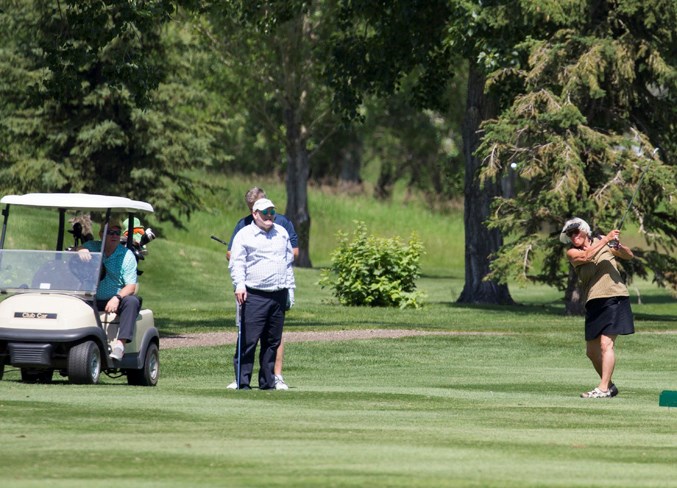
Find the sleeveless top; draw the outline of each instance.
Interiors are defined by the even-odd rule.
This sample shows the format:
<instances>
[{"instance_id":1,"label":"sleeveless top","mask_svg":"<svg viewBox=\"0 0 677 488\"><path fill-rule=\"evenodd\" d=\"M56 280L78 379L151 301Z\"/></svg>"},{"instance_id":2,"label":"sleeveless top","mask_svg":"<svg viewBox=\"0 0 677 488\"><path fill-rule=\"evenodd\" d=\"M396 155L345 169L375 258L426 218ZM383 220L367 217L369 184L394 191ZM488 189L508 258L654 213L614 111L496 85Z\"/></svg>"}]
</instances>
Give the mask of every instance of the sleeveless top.
<instances>
[{"instance_id":1,"label":"sleeveless top","mask_svg":"<svg viewBox=\"0 0 677 488\"><path fill-rule=\"evenodd\" d=\"M592 261L580 264L574 267L576 273L579 278L581 291L583 297L586 303L591 300L599 298L604 298L620 296L629 296L628 290L618 269L616 258L611 252L608 246L604 246L601 250L597 252ZM593 243L600 239L594 238Z\"/></svg>"}]
</instances>

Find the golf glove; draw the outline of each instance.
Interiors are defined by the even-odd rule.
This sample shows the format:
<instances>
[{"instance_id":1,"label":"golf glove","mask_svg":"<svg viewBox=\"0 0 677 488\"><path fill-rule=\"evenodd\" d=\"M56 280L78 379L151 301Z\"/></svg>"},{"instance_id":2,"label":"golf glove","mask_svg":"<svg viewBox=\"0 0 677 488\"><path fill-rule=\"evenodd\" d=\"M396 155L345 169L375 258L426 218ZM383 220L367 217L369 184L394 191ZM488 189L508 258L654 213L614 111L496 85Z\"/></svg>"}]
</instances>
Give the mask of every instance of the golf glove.
<instances>
[{"instance_id":1,"label":"golf glove","mask_svg":"<svg viewBox=\"0 0 677 488\"><path fill-rule=\"evenodd\" d=\"M294 289L288 289L287 301L286 304L285 311L289 310L293 307L294 303Z\"/></svg>"}]
</instances>

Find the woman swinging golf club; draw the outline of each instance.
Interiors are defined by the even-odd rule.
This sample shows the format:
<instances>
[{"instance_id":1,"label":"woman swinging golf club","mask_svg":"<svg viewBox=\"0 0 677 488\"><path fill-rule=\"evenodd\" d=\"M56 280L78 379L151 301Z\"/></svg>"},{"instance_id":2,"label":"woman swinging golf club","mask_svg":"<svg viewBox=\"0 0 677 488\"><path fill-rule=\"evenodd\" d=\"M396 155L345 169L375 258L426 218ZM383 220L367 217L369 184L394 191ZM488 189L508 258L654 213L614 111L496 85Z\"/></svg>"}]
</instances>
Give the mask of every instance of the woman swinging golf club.
<instances>
[{"instance_id":1,"label":"woman swinging golf club","mask_svg":"<svg viewBox=\"0 0 677 488\"><path fill-rule=\"evenodd\" d=\"M634 333L634 324L629 299L629 294L617 266L616 258L629 260L634 257L632 251L619 242L620 230L613 230L604 236L592 236L588 223L579 218L573 218L566 222L560 234L560 242L572 245L567 251L567 257L579 278L586 311L585 326L586 352L600 378L598 386L580 396L584 398L608 398L619 394L612 380L615 364L615 354L614 347L617 336Z\"/></svg>"}]
</instances>

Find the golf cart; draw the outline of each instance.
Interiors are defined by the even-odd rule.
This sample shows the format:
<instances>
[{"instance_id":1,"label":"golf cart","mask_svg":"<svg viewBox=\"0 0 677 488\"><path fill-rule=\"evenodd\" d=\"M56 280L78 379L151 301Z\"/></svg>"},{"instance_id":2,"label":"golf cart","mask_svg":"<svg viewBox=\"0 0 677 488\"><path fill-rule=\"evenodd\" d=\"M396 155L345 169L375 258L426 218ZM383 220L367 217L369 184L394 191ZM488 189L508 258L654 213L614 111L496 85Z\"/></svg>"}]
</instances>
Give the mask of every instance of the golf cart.
<instances>
[{"instance_id":1,"label":"golf cart","mask_svg":"<svg viewBox=\"0 0 677 488\"><path fill-rule=\"evenodd\" d=\"M140 309L132 341L126 344L125 353L120 361L109 357L110 345L117 337L118 324L116 315L97 310L96 293L103 266L103 252L90 252L91 259L83 259L82 254L64 248L66 212L86 213L99 212L103 215L103 238L107 237L108 224L114 212L127 216L131 228L136 214L154 212L150 204L121 197L84 194L36 193L21 195L8 195L1 199L3 220L0 238L0 294L8 296L0 302L0 380L6 366L20 368L22 382L50 383L55 370L75 384L97 384L102 371L113 378L126 375L129 385L156 386L159 376L159 333L155 327L152 310ZM5 249L10 208L18 206L57 210L59 219L55 250ZM134 244L134 239L127 239L127 247L131 249ZM36 215L35 211L26 211L28 215ZM130 228L127 235L132 235L134 229Z\"/></svg>"}]
</instances>

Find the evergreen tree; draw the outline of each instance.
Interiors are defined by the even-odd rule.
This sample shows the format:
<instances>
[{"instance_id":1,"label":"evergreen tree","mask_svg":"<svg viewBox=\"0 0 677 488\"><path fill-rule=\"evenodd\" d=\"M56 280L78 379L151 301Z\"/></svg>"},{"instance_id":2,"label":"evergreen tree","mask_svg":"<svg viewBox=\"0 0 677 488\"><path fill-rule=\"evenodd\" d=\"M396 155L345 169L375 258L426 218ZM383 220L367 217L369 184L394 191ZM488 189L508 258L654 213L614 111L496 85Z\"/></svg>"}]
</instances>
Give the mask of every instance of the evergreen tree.
<instances>
[{"instance_id":1,"label":"evergreen tree","mask_svg":"<svg viewBox=\"0 0 677 488\"><path fill-rule=\"evenodd\" d=\"M642 182L624 226L634 222L649 247L633 249L638 259L623 264L629 273L645 277L650 268L657 284L677 286L677 260L673 257L677 239L676 172L674 154L677 143L675 120L677 93L676 36L677 7L674 1L618 1L570 2L568 14L557 29L539 39L525 35L518 48L529 55L524 65L495 70L489 83L507 83L520 88L510 105L498 118L484 125L485 134L478 152L484 162L482 177L492 180L515 169L518 178L516 195L496 199L490 224L510 238L493 262L491 277L503 281L509 278L540 281L565 289L569 312L580 311L575 276L566 262L564 250L556 238L565 220L572 216L582 217L598 230L606 232L618 226L632 196ZM542 269L533 271L534 256L539 256L544 264Z\"/></svg>"},{"instance_id":2,"label":"evergreen tree","mask_svg":"<svg viewBox=\"0 0 677 488\"><path fill-rule=\"evenodd\" d=\"M180 224L179 214L188 214L199 205L195 182L187 175L188 170L208 158L209 134L198 124L193 124L182 107L192 102L187 92L176 89L181 80L167 78L169 68L162 42L163 27L169 20L174 7L169 0L152 0L144 2L122 2L107 0L95 2L36 0L14 4L0 12L0 22L14 27L0 64L11 73L14 85L3 83L0 95L3 118L0 136L9 149L0 161L3 192L56 191L119 194L150 201L155 206L158 218Z\"/></svg>"}]
</instances>

